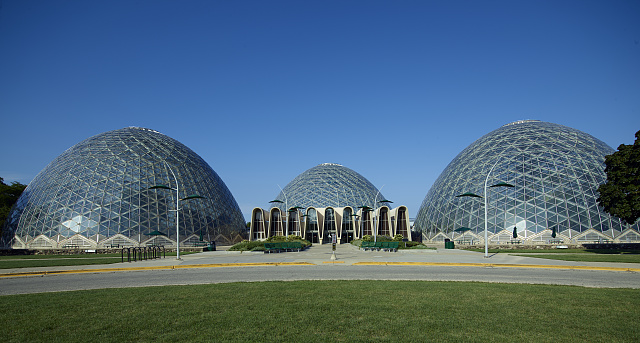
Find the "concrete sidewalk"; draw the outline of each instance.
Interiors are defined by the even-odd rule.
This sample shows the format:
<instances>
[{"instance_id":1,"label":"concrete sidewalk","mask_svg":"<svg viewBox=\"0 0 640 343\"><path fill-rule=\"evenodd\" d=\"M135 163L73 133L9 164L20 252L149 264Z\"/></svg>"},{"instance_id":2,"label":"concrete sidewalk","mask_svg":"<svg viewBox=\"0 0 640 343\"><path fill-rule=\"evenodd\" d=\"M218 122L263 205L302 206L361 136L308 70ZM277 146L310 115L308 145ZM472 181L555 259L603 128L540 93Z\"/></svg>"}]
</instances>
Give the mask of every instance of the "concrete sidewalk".
<instances>
[{"instance_id":1,"label":"concrete sidewalk","mask_svg":"<svg viewBox=\"0 0 640 343\"><path fill-rule=\"evenodd\" d=\"M335 254L335 261L332 257L333 253L330 245L316 245L300 252L265 253L261 252L235 252L223 250L184 255L178 260L172 257L143 261L98 265L22 268L0 270L0 277L25 276L29 275L133 271L192 268L269 266L304 265L310 266L331 264L348 265L423 265L427 266L523 268L577 269L640 272L640 265L632 263L609 263L564 261L515 256L504 253L491 255L485 259L483 253L453 249L440 249L400 250L396 252L374 251L363 251L350 244L338 245Z\"/></svg>"}]
</instances>

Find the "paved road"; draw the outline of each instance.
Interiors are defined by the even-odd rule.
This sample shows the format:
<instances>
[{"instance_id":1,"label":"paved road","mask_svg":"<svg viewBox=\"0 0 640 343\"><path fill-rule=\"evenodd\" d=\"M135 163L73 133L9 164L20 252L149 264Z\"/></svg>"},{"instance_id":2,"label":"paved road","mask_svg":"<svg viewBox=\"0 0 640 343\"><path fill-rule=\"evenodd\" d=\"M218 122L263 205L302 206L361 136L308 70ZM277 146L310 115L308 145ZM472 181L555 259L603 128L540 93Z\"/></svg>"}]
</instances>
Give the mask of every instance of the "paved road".
<instances>
[{"instance_id":1,"label":"paved road","mask_svg":"<svg viewBox=\"0 0 640 343\"><path fill-rule=\"evenodd\" d=\"M338 260L332 261L329 246L315 246L301 253L291 252L277 254L235 253L220 251L185 256L181 262L170 258L158 260L97 266L58 267L0 270L0 295L66 291L89 289L238 282L306 280L403 280L468 281L571 285L593 287L640 288L640 267L636 264L573 262L538 259L500 254L487 259L480 253L457 250L437 250L414 252L363 252L350 245L340 246L336 254ZM31 272L30 276L6 275L20 272Z\"/></svg>"}]
</instances>

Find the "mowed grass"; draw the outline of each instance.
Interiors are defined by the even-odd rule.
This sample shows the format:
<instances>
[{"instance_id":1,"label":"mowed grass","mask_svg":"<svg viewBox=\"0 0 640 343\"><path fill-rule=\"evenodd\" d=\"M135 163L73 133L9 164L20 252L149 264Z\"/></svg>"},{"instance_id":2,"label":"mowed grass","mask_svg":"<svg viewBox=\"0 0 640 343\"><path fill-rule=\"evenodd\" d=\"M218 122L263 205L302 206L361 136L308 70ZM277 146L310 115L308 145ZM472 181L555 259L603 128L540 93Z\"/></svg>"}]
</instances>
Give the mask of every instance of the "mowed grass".
<instances>
[{"instance_id":1,"label":"mowed grass","mask_svg":"<svg viewBox=\"0 0 640 343\"><path fill-rule=\"evenodd\" d=\"M547 249L543 250L525 249L489 249L489 253L508 253L516 256L540 258L569 261L594 262L632 263L640 263L640 251L636 250L595 249ZM468 249L472 251L484 252L484 249Z\"/></svg>"},{"instance_id":2,"label":"mowed grass","mask_svg":"<svg viewBox=\"0 0 640 343\"><path fill-rule=\"evenodd\" d=\"M416 342L638 342L640 338L640 290L624 289L600 289L562 286L449 282L397 281L294 281L114 289L7 296L0 296L0 336L3 342L212 342L350 342L393 341Z\"/></svg>"},{"instance_id":3,"label":"mowed grass","mask_svg":"<svg viewBox=\"0 0 640 343\"><path fill-rule=\"evenodd\" d=\"M573 254L516 254L516 256L530 257L548 259L571 261L594 262L602 262L625 263L640 263L640 254L594 254L577 253Z\"/></svg>"},{"instance_id":4,"label":"mowed grass","mask_svg":"<svg viewBox=\"0 0 640 343\"><path fill-rule=\"evenodd\" d=\"M121 253L115 254L84 254L62 255L26 255L0 256L0 269L39 267L63 266L86 265L109 264L122 262ZM165 257L176 256L176 252L167 252ZM191 254L194 252L181 252L181 255ZM127 257L125 254L124 261L127 262Z\"/></svg>"}]
</instances>

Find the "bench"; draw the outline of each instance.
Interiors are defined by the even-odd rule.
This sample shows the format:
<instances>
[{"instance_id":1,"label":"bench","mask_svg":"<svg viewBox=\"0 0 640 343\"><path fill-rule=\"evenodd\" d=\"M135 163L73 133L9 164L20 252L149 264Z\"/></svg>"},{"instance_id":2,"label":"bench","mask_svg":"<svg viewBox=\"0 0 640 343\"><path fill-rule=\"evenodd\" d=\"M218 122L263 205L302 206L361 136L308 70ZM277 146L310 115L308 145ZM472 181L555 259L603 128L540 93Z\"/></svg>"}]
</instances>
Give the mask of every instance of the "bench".
<instances>
[{"instance_id":1,"label":"bench","mask_svg":"<svg viewBox=\"0 0 640 343\"><path fill-rule=\"evenodd\" d=\"M549 244L560 244L564 242L562 239L550 239L549 242Z\"/></svg>"},{"instance_id":2,"label":"bench","mask_svg":"<svg viewBox=\"0 0 640 343\"><path fill-rule=\"evenodd\" d=\"M399 246L399 242L398 241L386 242L375 242L363 241L360 248L365 251L370 250L375 250L380 251L378 250L389 251L397 251Z\"/></svg>"},{"instance_id":3,"label":"bench","mask_svg":"<svg viewBox=\"0 0 640 343\"><path fill-rule=\"evenodd\" d=\"M519 240L511 240L507 243L512 244L521 244L521 241Z\"/></svg>"},{"instance_id":4,"label":"bench","mask_svg":"<svg viewBox=\"0 0 640 343\"><path fill-rule=\"evenodd\" d=\"M264 243L265 251L269 253L274 252L279 252L284 251L286 252L287 250L292 251L296 250L299 252L303 247L301 242L276 242L272 243Z\"/></svg>"},{"instance_id":5,"label":"bench","mask_svg":"<svg viewBox=\"0 0 640 343\"><path fill-rule=\"evenodd\" d=\"M473 239L461 239L457 240L457 242L460 246L461 245L465 244L473 245L474 242Z\"/></svg>"}]
</instances>

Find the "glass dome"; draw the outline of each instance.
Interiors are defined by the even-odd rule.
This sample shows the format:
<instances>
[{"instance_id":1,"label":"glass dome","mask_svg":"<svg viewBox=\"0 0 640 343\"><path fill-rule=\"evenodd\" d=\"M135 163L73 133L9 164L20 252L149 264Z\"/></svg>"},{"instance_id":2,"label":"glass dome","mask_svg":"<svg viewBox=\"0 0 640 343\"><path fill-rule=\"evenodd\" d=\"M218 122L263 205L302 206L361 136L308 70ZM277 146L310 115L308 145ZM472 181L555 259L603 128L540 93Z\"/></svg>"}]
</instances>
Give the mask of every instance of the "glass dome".
<instances>
[{"instance_id":1,"label":"glass dome","mask_svg":"<svg viewBox=\"0 0 640 343\"><path fill-rule=\"evenodd\" d=\"M175 244L176 236L176 183L172 171L178 181L179 199L196 194L206 198L180 201L180 239L213 240L220 235L228 237L244 230L244 219L234 198L224 183L205 161L183 144L159 132L144 128L130 127L100 134L82 141L65 151L40 172L27 187L9 215L3 241L15 247L32 248L62 248L70 246L138 245L150 240ZM166 185L174 189L148 189L157 185Z\"/></svg>"},{"instance_id":2,"label":"glass dome","mask_svg":"<svg viewBox=\"0 0 640 343\"><path fill-rule=\"evenodd\" d=\"M488 187L488 230L491 242L501 242L509 239L515 227L519 238L532 241L550 240L550 235L557 234L569 240L584 241L619 238L625 228L619 219L606 214L596 203L598 186L606 181L604 170L604 157L614 152L612 148L588 134L562 125L532 120L525 120L504 125L480 138L456 156L437 179L427 194L420 208L415 221L415 229L423 232L428 239L440 240L467 232L480 238L484 231L484 202L482 198L455 197L468 192L483 196L485 179L489 173L488 186L504 182L516 187ZM631 233L628 238L634 240L638 238L637 233Z\"/></svg>"},{"instance_id":3,"label":"glass dome","mask_svg":"<svg viewBox=\"0 0 640 343\"><path fill-rule=\"evenodd\" d=\"M281 202L272 203L272 207L278 207L283 211L286 205L289 208L297 206L305 208L312 207L320 208L329 207L343 207L350 206L355 209L361 206L368 206L374 208L374 202L386 199L376 187L360 174L342 165L331 163L324 163L307 170L296 177L280 192L276 199Z\"/></svg>"}]
</instances>

